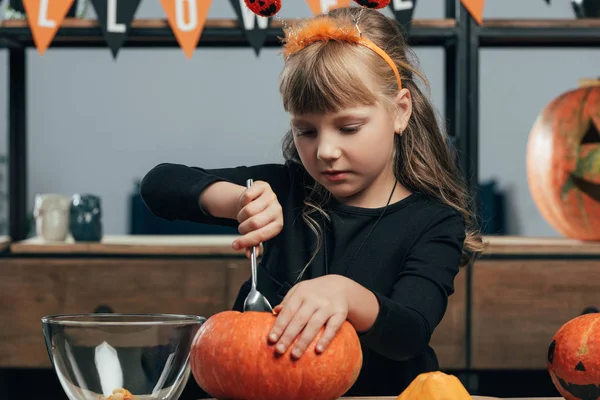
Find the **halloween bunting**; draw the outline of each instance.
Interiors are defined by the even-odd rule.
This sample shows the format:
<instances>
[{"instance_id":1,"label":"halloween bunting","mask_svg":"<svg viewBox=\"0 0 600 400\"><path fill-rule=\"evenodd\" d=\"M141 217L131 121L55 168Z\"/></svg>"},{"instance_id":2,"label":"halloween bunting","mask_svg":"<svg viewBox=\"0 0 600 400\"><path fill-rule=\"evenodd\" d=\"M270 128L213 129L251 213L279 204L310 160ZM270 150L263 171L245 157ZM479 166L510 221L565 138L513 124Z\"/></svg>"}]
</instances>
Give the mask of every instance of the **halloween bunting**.
<instances>
[{"instance_id":1,"label":"halloween bunting","mask_svg":"<svg viewBox=\"0 0 600 400\"><path fill-rule=\"evenodd\" d=\"M77 17L78 2L87 2L88 0L6 0L7 8L26 15L35 45L40 55L44 54L54 39L65 18ZM191 58L204 30L212 0L160 0L168 22L174 36L187 58ZM114 59L127 39L133 21L142 0L89 0L96 12L98 24ZM250 45L258 56L267 39L272 23L272 19L277 16L287 0L229 0L241 28ZM413 15L418 0L353 0L354 4L364 8L379 9L389 7L398 22L406 33L410 33ZM305 0L313 15L325 13L336 8L351 6L352 0ZM478 24L482 25L485 0L461 0L461 4ZM551 0L543 0L549 5Z\"/></svg>"},{"instance_id":2,"label":"halloween bunting","mask_svg":"<svg viewBox=\"0 0 600 400\"><path fill-rule=\"evenodd\" d=\"M483 22L483 15L485 3L485 0L461 0L462 5L464 6L476 22L481 26Z\"/></svg>"},{"instance_id":3,"label":"halloween bunting","mask_svg":"<svg viewBox=\"0 0 600 400\"><path fill-rule=\"evenodd\" d=\"M394 14L396 19L406 32L410 32L412 24L412 18L416 4L417 0L392 0L389 5Z\"/></svg>"},{"instance_id":4,"label":"halloween bunting","mask_svg":"<svg viewBox=\"0 0 600 400\"><path fill-rule=\"evenodd\" d=\"M128 0L124 1L114 0L90 0L96 12L101 29L114 58L116 58L119 50L122 46L127 38L130 25L136 13L141 0Z\"/></svg>"},{"instance_id":5,"label":"halloween bunting","mask_svg":"<svg viewBox=\"0 0 600 400\"><path fill-rule=\"evenodd\" d=\"M246 1L250 2L252 0L230 0L232 6L240 24L245 33L247 39L257 55L258 55L267 37L267 30L271 25L271 18L269 17L259 16L246 6ZM265 4L274 5L275 1L264 1ZM261 9L257 9L260 14Z\"/></svg>"},{"instance_id":6,"label":"halloween bunting","mask_svg":"<svg viewBox=\"0 0 600 400\"><path fill-rule=\"evenodd\" d=\"M75 0L23 0L23 5L32 34L35 45L40 55L43 55L50 45L63 21L72 5Z\"/></svg>"},{"instance_id":7,"label":"halloween bunting","mask_svg":"<svg viewBox=\"0 0 600 400\"><path fill-rule=\"evenodd\" d=\"M202 33L212 1L213 0L160 0L170 25L179 44L188 59L191 58L197 45Z\"/></svg>"}]
</instances>

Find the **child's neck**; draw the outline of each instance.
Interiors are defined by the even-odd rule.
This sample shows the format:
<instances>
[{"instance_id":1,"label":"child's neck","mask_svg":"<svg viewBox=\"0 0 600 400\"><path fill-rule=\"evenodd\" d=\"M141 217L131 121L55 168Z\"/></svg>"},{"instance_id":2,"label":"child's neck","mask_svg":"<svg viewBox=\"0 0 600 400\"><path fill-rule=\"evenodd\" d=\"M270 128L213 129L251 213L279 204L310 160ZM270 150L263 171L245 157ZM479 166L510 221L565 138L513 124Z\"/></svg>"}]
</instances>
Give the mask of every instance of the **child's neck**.
<instances>
[{"instance_id":1,"label":"child's neck","mask_svg":"<svg viewBox=\"0 0 600 400\"><path fill-rule=\"evenodd\" d=\"M361 208L373 209L385 207L389 200L390 205L400 201L406 198L412 194L408 189L396 181L395 188L392 183L375 187L372 186L357 194L349 198L335 199L339 202L346 205ZM390 199L391 190L394 189L394 193Z\"/></svg>"}]
</instances>

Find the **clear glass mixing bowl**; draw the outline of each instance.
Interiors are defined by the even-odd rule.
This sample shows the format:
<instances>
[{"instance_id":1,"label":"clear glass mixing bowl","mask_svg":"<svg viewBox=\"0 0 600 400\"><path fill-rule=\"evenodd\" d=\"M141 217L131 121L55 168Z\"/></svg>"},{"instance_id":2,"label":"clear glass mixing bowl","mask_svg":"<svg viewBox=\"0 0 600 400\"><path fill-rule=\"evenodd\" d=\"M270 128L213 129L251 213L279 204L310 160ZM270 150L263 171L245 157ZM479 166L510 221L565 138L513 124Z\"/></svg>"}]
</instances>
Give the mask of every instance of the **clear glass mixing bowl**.
<instances>
[{"instance_id":1,"label":"clear glass mixing bowl","mask_svg":"<svg viewBox=\"0 0 600 400\"><path fill-rule=\"evenodd\" d=\"M177 400L184 389L190 375L189 355L194 336L206 319L199 316L156 314L79 314L77 315L55 315L42 318L43 333L49 356L62 387L70 400L85 400L128 399L128 396L120 396L114 393L124 389L128 391L138 400L152 399Z\"/></svg>"}]
</instances>

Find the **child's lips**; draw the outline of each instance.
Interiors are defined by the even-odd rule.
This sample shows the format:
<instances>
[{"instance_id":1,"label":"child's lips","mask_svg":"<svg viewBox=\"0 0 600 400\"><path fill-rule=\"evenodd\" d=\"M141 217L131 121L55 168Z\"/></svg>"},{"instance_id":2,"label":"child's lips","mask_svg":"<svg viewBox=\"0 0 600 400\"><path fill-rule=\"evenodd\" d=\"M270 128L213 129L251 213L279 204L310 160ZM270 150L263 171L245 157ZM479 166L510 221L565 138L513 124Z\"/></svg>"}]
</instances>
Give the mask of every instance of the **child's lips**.
<instances>
[{"instance_id":1,"label":"child's lips","mask_svg":"<svg viewBox=\"0 0 600 400\"><path fill-rule=\"evenodd\" d=\"M323 172L324 177L329 180L333 181L337 181L345 179L348 173L347 171L329 170L327 170Z\"/></svg>"}]
</instances>

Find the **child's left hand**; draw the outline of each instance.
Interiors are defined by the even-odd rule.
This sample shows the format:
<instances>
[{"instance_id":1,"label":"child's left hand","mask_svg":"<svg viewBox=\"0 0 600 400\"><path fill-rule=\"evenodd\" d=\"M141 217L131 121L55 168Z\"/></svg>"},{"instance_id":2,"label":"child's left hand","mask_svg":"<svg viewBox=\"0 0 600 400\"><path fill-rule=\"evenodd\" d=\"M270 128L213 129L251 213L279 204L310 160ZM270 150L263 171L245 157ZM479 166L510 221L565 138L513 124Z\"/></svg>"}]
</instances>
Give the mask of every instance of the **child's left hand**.
<instances>
[{"instance_id":1,"label":"child's left hand","mask_svg":"<svg viewBox=\"0 0 600 400\"><path fill-rule=\"evenodd\" d=\"M302 333L292 351L292 356L296 358L300 357L325 324L325 329L316 347L316 352L323 352L334 337L340 327L347 318L348 310L347 288L350 280L340 275L326 275L317 278L301 282L292 287L281 303L273 309L278 315L269 336L269 340L276 345L276 351L281 354L285 352L301 331Z\"/></svg>"}]
</instances>

